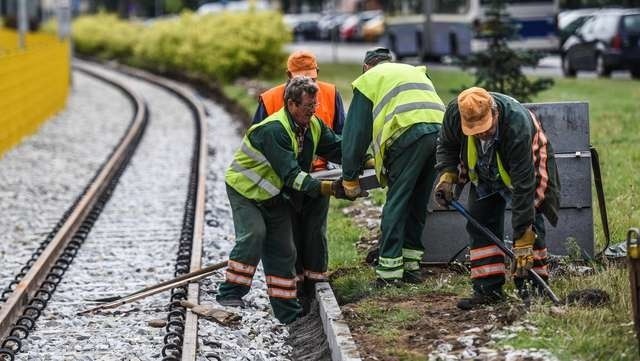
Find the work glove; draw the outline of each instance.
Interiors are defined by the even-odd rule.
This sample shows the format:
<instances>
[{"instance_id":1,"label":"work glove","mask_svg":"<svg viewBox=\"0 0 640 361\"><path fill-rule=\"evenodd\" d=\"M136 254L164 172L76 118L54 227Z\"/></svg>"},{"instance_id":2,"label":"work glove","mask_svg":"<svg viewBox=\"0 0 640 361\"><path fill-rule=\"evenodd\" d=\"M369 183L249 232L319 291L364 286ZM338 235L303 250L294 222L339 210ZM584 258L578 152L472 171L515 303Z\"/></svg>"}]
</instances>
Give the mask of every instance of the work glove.
<instances>
[{"instance_id":1,"label":"work glove","mask_svg":"<svg viewBox=\"0 0 640 361\"><path fill-rule=\"evenodd\" d=\"M533 266L534 259L533 252L533 248L534 242L537 236L530 225L525 231L520 238L516 239L514 243L513 250L515 257L515 264L514 277L528 277L528 272Z\"/></svg>"},{"instance_id":2,"label":"work glove","mask_svg":"<svg viewBox=\"0 0 640 361\"><path fill-rule=\"evenodd\" d=\"M320 193L325 196L332 196L339 199L348 199L345 193L344 189L342 185L342 178L334 181L321 181L320 188Z\"/></svg>"},{"instance_id":3,"label":"work glove","mask_svg":"<svg viewBox=\"0 0 640 361\"><path fill-rule=\"evenodd\" d=\"M364 197L368 196L368 192L365 191L360 188L359 179L353 180L342 180L342 186L344 190L346 197L351 200L354 200L359 197Z\"/></svg>"},{"instance_id":4,"label":"work glove","mask_svg":"<svg viewBox=\"0 0 640 361\"><path fill-rule=\"evenodd\" d=\"M370 158L366 160L364 164L364 169L375 169L375 160L374 158Z\"/></svg>"},{"instance_id":5,"label":"work glove","mask_svg":"<svg viewBox=\"0 0 640 361\"><path fill-rule=\"evenodd\" d=\"M440 176L437 184L435 190L435 201L441 206L445 208L449 206L449 205L453 199L453 192L454 186L458 179L457 173L452 172L443 172Z\"/></svg>"}]
</instances>

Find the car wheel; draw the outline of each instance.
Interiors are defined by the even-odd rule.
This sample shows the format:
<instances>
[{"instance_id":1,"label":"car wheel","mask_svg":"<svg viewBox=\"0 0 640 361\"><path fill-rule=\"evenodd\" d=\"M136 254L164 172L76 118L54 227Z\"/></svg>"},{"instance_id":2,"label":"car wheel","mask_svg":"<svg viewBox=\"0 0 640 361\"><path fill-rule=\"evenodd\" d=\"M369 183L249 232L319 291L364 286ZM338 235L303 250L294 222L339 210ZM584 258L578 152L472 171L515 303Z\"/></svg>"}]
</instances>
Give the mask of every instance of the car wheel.
<instances>
[{"instance_id":1,"label":"car wheel","mask_svg":"<svg viewBox=\"0 0 640 361\"><path fill-rule=\"evenodd\" d=\"M576 75L576 71L573 67L568 56L566 55L562 57L562 67L563 75L566 77L575 77Z\"/></svg>"},{"instance_id":2,"label":"car wheel","mask_svg":"<svg viewBox=\"0 0 640 361\"><path fill-rule=\"evenodd\" d=\"M640 67L632 67L630 71L633 79L640 79Z\"/></svg>"},{"instance_id":3,"label":"car wheel","mask_svg":"<svg viewBox=\"0 0 640 361\"><path fill-rule=\"evenodd\" d=\"M606 66L604 62L604 58L603 58L602 54L598 54L596 58L596 72L598 76L603 77L609 77L611 74L611 69Z\"/></svg>"}]
</instances>

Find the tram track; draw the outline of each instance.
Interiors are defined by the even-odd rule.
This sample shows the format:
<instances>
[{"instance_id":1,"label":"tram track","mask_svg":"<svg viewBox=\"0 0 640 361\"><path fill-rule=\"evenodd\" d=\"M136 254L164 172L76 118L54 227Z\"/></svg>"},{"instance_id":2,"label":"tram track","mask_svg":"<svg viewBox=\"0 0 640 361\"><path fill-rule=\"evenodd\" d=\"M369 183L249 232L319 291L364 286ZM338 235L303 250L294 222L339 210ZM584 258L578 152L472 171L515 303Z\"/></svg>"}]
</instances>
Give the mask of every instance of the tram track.
<instances>
[{"instance_id":1,"label":"tram track","mask_svg":"<svg viewBox=\"0 0 640 361\"><path fill-rule=\"evenodd\" d=\"M44 309L52 299L52 295L61 281L67 282L61 278L70 267L74 256L98 219L99 214L112 194L118 179L125 170L127 161L133 154L135 147L131 141L141 138L147 116L144 104L138 96L133 102L139 110L121 142L84 192L64 215L50 235L55 235L44 239L47 243L37 256L17 274L12 286L12 292L5 292L7 301L2 304L0 319L3 349L0 353L0 358L13 359L22 346L24 340L34 328L35 322L43 313ZM175 247L179 250L175 267L175 274L188 273L191 267L199 268L201 252L196 245L195 253L191 248L193 238L200 238L202 226L203 211L204 195L204 184L202 180L205 166L206 154L200 154L203 147L198 139L194 144L191 156L191 174L188 178L189 190L182 217L182 228L178 233L181 244ZM190 329L184 325L176 327L178 323L194 324L186 310L176 309L175 304L182 299L198 299L193 290L177 289L172 292L169 317L173 328L168 328L166 340L172 347L162 351L168 361L178 357L183 345L192 345L192 355L195 351L195 335L174 337L180 332ZM188 106L196 117L197 133L200 138L203 134L198 113L203 111L194 101L183 94L181 101L190 101ZM90 72L84 65L78 65L75 69ZM175 86L172 91L182 92ZM201 242L197 241L196 244L201 248ZM91 76L98 76L95 72Z\"/></svg>"}]
</instances>

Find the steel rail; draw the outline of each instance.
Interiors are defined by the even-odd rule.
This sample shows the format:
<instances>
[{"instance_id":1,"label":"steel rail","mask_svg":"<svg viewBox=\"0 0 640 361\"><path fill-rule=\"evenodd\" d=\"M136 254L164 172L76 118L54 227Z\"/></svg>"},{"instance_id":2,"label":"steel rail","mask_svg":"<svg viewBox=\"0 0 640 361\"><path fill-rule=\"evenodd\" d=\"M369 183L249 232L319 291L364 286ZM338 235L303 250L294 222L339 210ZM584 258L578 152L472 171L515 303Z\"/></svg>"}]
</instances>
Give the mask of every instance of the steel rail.
<instances>
[{"instance_id":1,"label":"steel rail","mask_svg":"<svg viewBox=\"0 0 640 361\"><path fill-rule=\"evenodd\" d=\"M193 92L182 85L173 81L136 69L120 65L115 68L128 75L150 82L167 89L183 99L191 109L199 127L198 131L199 135L198 140L199 148L197 152L198 162L196 167L197 171L196 182L197 182L195 199L194 220L190 263L189 272L194 272L201 269L204 225L207 160L206 125L206 113L202 102L194 96ZM180 357L181 361L192 361L196 360L198 327L198 316L187 308L184 324ZM187 301L198 305L200 291L198 282L190 282L187 287ZM166 360L178 359L169 355Z\"/></svg>"},{"instance_id":2,"label":"steel rail","mask_svg":"<svg viewBox=\"0 0 640 361\"><path fill-rule=\"evenodd\" d=\"M125 161L134 141L143 129L143 125L146 114L146 107L142 99L129 88L112 80L103 78L80 65L74 65L74 68L112 84L119 88L130 96L136 109L134 120L107 162L106 162L72 212L61 227L55 236L37 259L27 273L17 285L0 310L0 340L7 337L14 323L28 306L29 299L34 296L38 289L49 273L57 260L87 217L98 200Z\"/></svg>"}]
</instances>

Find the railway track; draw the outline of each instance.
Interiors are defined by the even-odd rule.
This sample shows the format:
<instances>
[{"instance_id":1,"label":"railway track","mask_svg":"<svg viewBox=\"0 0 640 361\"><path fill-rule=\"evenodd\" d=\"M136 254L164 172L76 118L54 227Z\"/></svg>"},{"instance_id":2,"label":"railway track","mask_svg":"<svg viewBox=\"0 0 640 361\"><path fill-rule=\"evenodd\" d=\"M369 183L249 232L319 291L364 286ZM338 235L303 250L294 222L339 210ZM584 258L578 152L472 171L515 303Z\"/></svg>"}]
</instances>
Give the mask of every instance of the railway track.
<instances>
[{"instance_id":1,"label":"railway track","mask_svg":"<svg viewBox=\"0 0 640 361\"><path fill-rule=\"evenodd\" d=\"M316 345L323 332L317 325L324 322L325 334L345 334L344 326L330 324L340 318L338 304L317 323L310 323L313 333L306 332L315 341L305 349L291 343L288 328L272 317L263 272L256 273L252 290L245 298L248 308L234 311L242 317L241 323L229 328L200 319L179 303L184 300L197 304L214 304L218 285L224 278L223 272L194 283L113 309L86 315L76 315L92 305L85 300L124 294L198 269L203 265L225 261L234 243L232 218L227 201L223 174L240 140L237 125L220 106L206 99L197 99L191 91L176 83L132 69L119 67L117 71L93 64L76 62L75 70L107 82L125 96L133 110L126 132L93 176L89 182L48 232L43 232L39 246L31 246L33 257L21 259L24 264L10 279L1 273L0 294L0 360L239 360L298 360L301 353L314 353L328 355ZM163 328L151 328L150 320L164 324ZM339 360L357 360L338 355ZM204 105L212 115L206 117ZM334 346L343 341L328 341Z\"/></svg>"},{"instance_id":2,"label":"railway track","mask_svg":"<svg viewBox=\"0 0 640 361\"><path fill-rule=\"evenodd\" d=\"M102 220L110 217L108 202L115 192L117 198L116 186L127 169L132 170L136 167L129 164L137 152L148 152L148 150L136 150L146 128L148 113L142 98L122 83L91 70L87 65L76 65L76 70L83 71L110 83L126 93L135 109L135 115L125 135L86 188L62 217L28 262L14 277L3 293L4 302L0 309L0 336L2 341L0 354L3 359L14 359L21 350L29 356L43 356L46 351L41 349L30 349L28 337L37 328L36 334L53 326L55 334L56 323L50 319L73 318L74 310L81 306L80 295L65 298L66 284L74 291L81 289L87 278L77 278L77 272L92 274L92 280L107 267L111 269L105 273L114 273L114 260L106 256L101 260L86 260L81 258L84 243L90 243L94 228L100 233L100 223L113 223L107 233L114 236L113 225L127 229L126 236L135 237L135 227L120 220ZM203 107L189 93L175 84L151 78L146 80L162 86L182 103L184 108L182 113L191 115L191 130L187 124L181 125L191 133L190 148L183 143L165 151L176 152L180 147L192 150L183 154L180 163L189 165L187 172L178 172L172 177L187 189L181 212L166 212L181 216L172 218L183 221L172 221L173 236L164 235L170 243L179 240L173 247L175 263L173 275L164 273L163 277L179 275L200 267L202 244L206 158L204 139ZM165 300L168 311L166 331L162 347L155 352L167 360L182 359L195 359L197 324L195 317L177 302L188 299L197 302L198 284L187 287L173 289L169 300ZM154 238L153 230L159 221L155 218L155 225L141 231ZM138 274L139 268L124 268L126 273ZM127 241L126 247L121 247L123 252L135 251ZM119 246L111 244L108 248L111 253L117 252ZM163 173L168 170L160 163L156 169ZM69 337L69 328L57 329ZM85 352L82 347L73 347L74 352ZM156 189L162 193L162 182L158 182ZM160 152L154 155L156 159L164 159ZM85 245L92 252L95 245ZM110 280L115 284L119 281L117 277ZM135 205L125 203L124 209ZM113 288L108 287L105 292L113 292ZM159 131L166 134L167 127ZM155 243L142 246L159 246ZM76 340L85 338L77 335ZM178 203L174 198L171 203ZM140 191L134 187L133 192Z\"/></svg>"}]
</instances>

